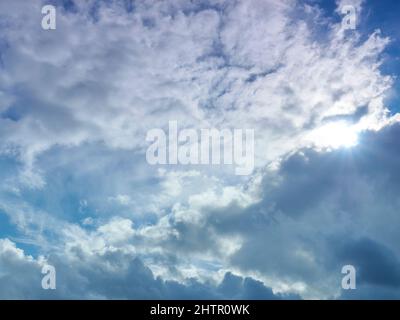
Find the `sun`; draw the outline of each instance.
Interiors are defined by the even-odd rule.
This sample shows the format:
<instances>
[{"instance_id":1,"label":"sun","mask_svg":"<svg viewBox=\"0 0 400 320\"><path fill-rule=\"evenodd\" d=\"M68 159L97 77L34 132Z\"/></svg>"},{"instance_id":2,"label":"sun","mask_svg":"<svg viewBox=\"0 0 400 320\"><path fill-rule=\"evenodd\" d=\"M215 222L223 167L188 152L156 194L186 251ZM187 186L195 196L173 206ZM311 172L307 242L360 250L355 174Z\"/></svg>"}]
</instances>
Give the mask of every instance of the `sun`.
<instances>
[{"instance_id":1,"label":"sun","mask_svg":"<svg viewBox=\"0 0 400 320\"><path fill-rule=\"evenodd\" d=\"M315 146L323 148L329 148L333 149L342 148L350 148L356 146L358 143L358 128L355 126L342 121L332 122L324 125L312 131L308 137L308 140L312 142Z\"/></svg>"}]
</instances>

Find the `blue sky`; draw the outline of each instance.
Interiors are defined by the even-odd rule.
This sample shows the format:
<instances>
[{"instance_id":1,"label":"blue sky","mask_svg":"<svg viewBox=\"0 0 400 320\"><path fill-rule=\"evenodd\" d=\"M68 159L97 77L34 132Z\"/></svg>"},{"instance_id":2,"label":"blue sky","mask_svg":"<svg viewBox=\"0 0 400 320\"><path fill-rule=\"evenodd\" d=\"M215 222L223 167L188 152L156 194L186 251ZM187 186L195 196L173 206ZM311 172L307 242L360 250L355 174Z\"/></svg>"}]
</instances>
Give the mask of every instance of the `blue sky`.
<instances>
[{"instance_id":1,"label":"blue sky","mask_svg":"<svg viewBox=\"0 0 400 320\"><path fill-rule=\"evenodd\" d=\"M242 1L209 0L77 1L9 1L0 2L0 298L27 299L194 299L363 299L400 298L399 197L400 150L399 97L400 82L399 1L246 0ZM179 129L254 130L254 170L248 175L236 175L233 165L179 164L152 165L146 158L148 132L155 129L168 130L169 121L177 121ZM40 286L44 264L52 264L57 270L57 290L43 290ZM354 30L342 30L340 8L346 4L356 7L357 24ZM351 263L357 270L357 290L343 290L341 268ZM43 4L55 5L57 26L55 30L41 29Z\"/></svg>"}]
</instances>

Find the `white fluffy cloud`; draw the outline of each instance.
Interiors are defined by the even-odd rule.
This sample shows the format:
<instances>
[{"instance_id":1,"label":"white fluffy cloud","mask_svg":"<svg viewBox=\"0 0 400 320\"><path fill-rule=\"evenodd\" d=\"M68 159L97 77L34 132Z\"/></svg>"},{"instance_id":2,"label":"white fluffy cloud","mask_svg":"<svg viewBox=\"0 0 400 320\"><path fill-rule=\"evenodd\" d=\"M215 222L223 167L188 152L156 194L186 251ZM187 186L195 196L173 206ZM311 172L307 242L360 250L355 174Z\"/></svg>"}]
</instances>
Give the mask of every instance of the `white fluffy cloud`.
<instances>
[{"instance_id":1,"label":"white fluffy cloud","mask_svg":"<svg viewBox=\"0 0 400 320\"><path fill-rule=\"evenodd\" d=\"M2 57L3 65L1 85L5 100L3 108L20 120L14 121L9 117L2 118L2 150L14 147L21 152L25 161L32 162L37 154L57 145L76 146L86 142L104 141L110 148L125 148L134 150L145 146L144 137L148 128L167 126L167 120L176 120L184 126L202 127L255 128L258 145L264 153L256 153L261 165L289 151L299 143L306 132L318 126L325 118L340 115L352 115L359 107L368 106L364 127L375 124L384 118L383 94L390 85L390 77L380 75L378 57L388 40L374 33L365 43L358 43L357 33L348 37L335 33L335 27L326 41L316 42L313 38L313 17L294 1L266 1L186 3L179 1L135 3L135 10L127 12L122 2L76 5L76 12L58 9L58 29L50 33L38 29L40 18L40 3L17 1L15 5L3 9L10 24L2 32L4 47ZM12 18L24 6L30 6L23 11L33 12L30 17ZM307 19L296 19L296 11L305 15Z\"/></svg>"}]
</instances>

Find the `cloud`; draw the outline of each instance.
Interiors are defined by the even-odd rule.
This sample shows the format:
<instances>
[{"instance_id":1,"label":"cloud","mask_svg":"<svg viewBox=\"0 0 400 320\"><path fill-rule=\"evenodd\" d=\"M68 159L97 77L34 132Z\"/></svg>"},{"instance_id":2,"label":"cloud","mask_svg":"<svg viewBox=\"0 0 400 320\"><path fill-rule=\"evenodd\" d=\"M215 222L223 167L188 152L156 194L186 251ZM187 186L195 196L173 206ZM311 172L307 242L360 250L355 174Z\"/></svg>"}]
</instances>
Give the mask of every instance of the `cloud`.
<instances>
[{"instance_id":1,"label":"cloud","mask_svg":"<svg viewBox=\"0 0 400 320\"><path fill-rule=\"evenodd\" d=\"M340 288L340 271L342 265L353 264L357 268L360 286L354 296L363 295L363 284L385 288L398 287L397 281L399 264L397 244L398 238L396 227L399 222L397 213L399 204L397 197L398 150L396 138L399 133L399 124L394 124L378 132L368 132L362 135L360 145L350 150L344 149L328 152L317 152L311 149L305 150L291 156L284 161L276 175L265 176L263 201L245 210L246 219L241 219L241 224L225 222L216 224L211 217L210 221L222 234L227 226L227 232L236 232L244 234L245 243L232 258L232 263L246 269L274 276L281 281L289 276L289 283L300 282L310 287L309 292L327 289L325 297L336 296L335 288ZM252 224L250 217L258 220ZM345 296L352 297L350 292Z\"/></svg>"},{"instance_id":2,"label":"cloud","mask_svg":"<svg viewBox=\"0 0 400 320\"><path fill-rule=\"evenodd\" d=\"M156 127L166 127L165 119L177 120L182 126L201 127L228 127L248 127L256 129L258 146L266 152L257 155L259 166L295 148L306 132L316 128L324 118L336 115L351 115L361 106L368 105L368 110L363 120L363 126L371 126L384 118L383 94L391 84L391 78L379 73L379 55L389 40L373 33L366 42L359 44L356 36L344 39L336 36L333 30L330 40L319 43L312 38L312 20L296 19L292 6L301 11L302 7L294 1L242 1L235 4L217 1L188 3L173 1L164 4L150 1L136 5L133 11L127 11L123 1L100 3L75 4L76 10L58 9L58 28L53 33L39 30L40 13L27 16L23 23L13 15L24 5L19 2L3 11L12 24L1 32L5 44L2 50L3 69L0 84L9 101L2 118L2 149L15 148L30 170L37 155L57 145L78 147L84 143L103 142L112 149L144 150L146 130ZM39 4L27 4L33 12L38 12Z\"/></svg>"},{"instance_id":3,"label":"cloud","mask_svg":"<svg viewBox=\"0 0 400 320\"><path fill-rule=\"evenodd\" d=\"M360 137L360 144L352 149L317 151L311 148L301 150L283 160L277 170L265 173L261 184L260 195L249 202L240 203L235 195L228 201L222 202L222 194L215 195L222 205L197 205L193 202L174 209L167 219L161 219L156 225L140 227L137 236L143 238L147 245L144 250L157 248L167 255L174 255L185 266L184 260L196 261L199 266L210 260L240 274L253 274L279 292L296 292L307 298L331 298L340 296L341 266L352 263L357 269L360 287L354 296L363 295L363 288L368 285L382 288L397 287L398 252L397 245L398 205L398 157L397 138L400 128L397 122L378 131L366 131ZM203 198L205 203L214 196L208 195ZM166 275L176 274L171 271ZM153 261L149 264L158 264Z\"/></svg>"},{"instance_id":4,"label":"cloud","mask_svg":"<svg viewBox=\"0 0 400 320\"><path fill-rule=\"evenodd\" d=\"M0 4L3 27L0 32L0 167L0 208L17 228L22 240L35 245L39 256L44 256L57 266L61 284L55 293L45 293L37 289L37 273L43 260L26 255L9 240L2 240L1 262L8 266L12 262L26 279L20 282L13 278L11 266L2 278L4 285L3 297L108 298L299 298L340 297L340 264L351 257L359 267L362 286L370 289L379 286L384 294L396 288L388 289L389 280L397 277L398 171L398 117L391 117L384 102L394 78L381 72L382 54L390 40L377 31L369 35L337 32L340 25L324 15L320 7L293 0L277 1L140 1L128 6L126 1L54 2L57 7L57 30L48 32L40 29L41 2L18 1ZM252 176L238 178L225 167L152 167L145 162L147 129L168 127L168 120L176 120L181 128L252 128L256 136L256 170ZM310 134L319 137L320 129L339 120L354 128L359 143L351 149L322 148L309 140ZM380 265L368 264L368 257L380 258L383 269L395 270L384 279L378 278ZM363 1L352 1L360 9Z\"/></svg>"},{"instance_id":5,"label":"cloud","mask_svg":"<svg viewBox=\"0 0 400 320\"><path fill-rule=\"evenodd\" d=\"M201 283L194 279L187 279L185 284L174 281L164 281L159 278L155 278L152 272L139 259L127 254L120 250L109 248L103 252L93 252L89 255L77 248L64 256L54 255L45 260L42 256L37 260L24 254L22 250L17 248L14 243L7 239L0 239L0 263L2 270L0 277L1 288L0 295L1 299L74 299L78 298L93 299L232 299L267 299L300 298L296 296L287 296L275 295L270 288L265 287L263 283L250 278L243 278L227 272L221 284ZM45 263L50 263L56 268L57 290L44 290L40 287L42 278L41 269ZM227 289L235 287L235 295Z\"/></svg>"},{"instance_id":6,"label":"cloud","mask_svg":"<svg viewBox=\"0 0 400 320\"><path fill-rule=\"evenodd\" d=\"M39 289L41 284L41 272L40 262L35 260L30 256L26 256L22 250L17 248L14 243L7 239L0 239L0 264L1 268L0 279L1 288L3 288L0 292L0 299L12 299L13 296L16 299L23 299L30 298L35 295L39 298L44 298L45 294L44 290L40 291Z\"/></svg>"}]
</instances>

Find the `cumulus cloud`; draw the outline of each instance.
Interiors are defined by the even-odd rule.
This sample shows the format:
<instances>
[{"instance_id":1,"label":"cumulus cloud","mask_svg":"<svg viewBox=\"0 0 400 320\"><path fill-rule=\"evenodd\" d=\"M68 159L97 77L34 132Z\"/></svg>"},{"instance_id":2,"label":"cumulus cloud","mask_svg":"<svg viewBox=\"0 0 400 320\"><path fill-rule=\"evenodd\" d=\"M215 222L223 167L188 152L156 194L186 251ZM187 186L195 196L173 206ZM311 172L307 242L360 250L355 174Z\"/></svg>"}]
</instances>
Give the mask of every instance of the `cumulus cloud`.
<instances>
[{"instance_id":1,"label":"cumulus cloud","mask_svg":"<svg viewBox=\"0 0 400 320\"><path fill-rule=\"evenodd\" d=\"M383 295L396 292L398 282L379 278L381 265L369 265L367 256L382 260L382 268L392 270L386 277L397 280L397 237L398 145L398 117L391 117L384 102L394 78L381 72L382 54L390 41L378 30L368 35L340 32L340 23L332 22L317 5L294 0L240 1L209 0L199 1L87 1L53 2L57 8L57 30L45 31L40 28L42 1L0 3L2 26L0 33L0 146L1 162L0 209L18 229L20 242L34 244L39 253L36 258L28 256L8 240L1 240L1 258L4 286L3 296L21 298L48 297L38 286L37 275L44 256L57 266L61 285L53 297L60 298L298 298L352 297L340 291L341 263L353 263L360 268L360 286L371 289L380 286ZM145 157L147 129L168 127L168 120L176 120L181 128L254 128L256 140L256 171L249 177L235 177L229 168L202 166L148 166ZM320 141L322 128L340 120L358 139L352 149L332 148ZM27 277L26 282L13 279L11 263ZM337 1L337 7L351 3L361 12L363 1ZM330 133L348 138L346 131Z\"/></svg>"},{"instance_id":2,"label":"cumulus cloud","mask_svg":"<svg viewBox=\"0 0 400 320\"><path fill-rule=\"evenodd\" d=\"M202 299L206 298L221 299L299 299L297 295L276 295L261 282L248 277L244 278L226 272L222 282L218 284L212 283L202 283L194 279L186 279L185 283L173 281L167 281L154 277L152 271L143 264L140 259L129 254L125 251L110 247L101 252L96 251L84 252L77 247L67 253L54 255L45 260L42 256L37 260L30 256L24 254L22 250L17 248L14 243L7 239L0 239L0 263L1 269L0 280L1 286L0 295L2 299L75 299L79 298L92 299ZM42 267L50 262L57 270L57 289L53 291L46 291L40 287L42 275Z\"/></svg>"}]
</instances>

